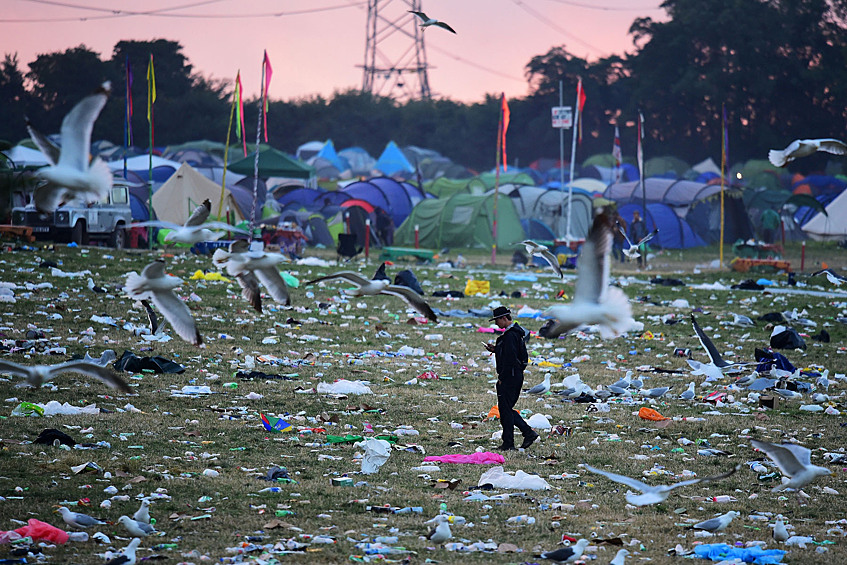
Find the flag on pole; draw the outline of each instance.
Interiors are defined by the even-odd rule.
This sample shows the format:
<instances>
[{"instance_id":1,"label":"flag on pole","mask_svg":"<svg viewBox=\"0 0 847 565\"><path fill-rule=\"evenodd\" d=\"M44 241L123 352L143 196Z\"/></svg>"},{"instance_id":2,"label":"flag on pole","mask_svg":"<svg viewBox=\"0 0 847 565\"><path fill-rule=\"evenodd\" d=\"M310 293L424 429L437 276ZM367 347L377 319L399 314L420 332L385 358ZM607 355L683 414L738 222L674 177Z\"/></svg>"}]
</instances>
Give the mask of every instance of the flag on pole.
<instances>
[{"instance_id":1,"label":"flag on pole","mask_svg":"<svg viewBox=\"0 0 847 565\"><path fill-rule=\"evenodd\" d=\"M147 76L148 95L147 118L150 125L150 144L152 149L153 143L153 105L156 100L156 90L154 66L152 53L151 52L148 65Z\"/></svg>"},{"instance_id":2,"label":"flag on pole","mask_svg":"<svg viewBox=\"0 0 847 565\"><path fill-rule=\"evenodd\" d=\"M506 134L510 119L510 111L504 93L501 93L501 102L502 122L501 141L503 165L503 170L507 172Z\"/></svg>"},{"instance_id":3,"label":"flag on pole","mask_svg":"<svg viewBox=\"0 0 847 565\"><path fill-rule=\"evenodd\" d=\"M722 159L725 165L728 167L728 135L727 118L726 109L724 104L722 104L723 135L722 154Z\"/></svg>"},{"instance_id":4,"label":"flag on pole","mask_svg":"<svg viewBox=\"0 0 847 565\"><path fill-rule=\"evenodd\" d=\"M132 145L132 125L133 109L132 94L133 78L131 66L128 55L127 55L125 60L126 90L126 110L125 119L126 127L125 144L127 147Z\"/></svg>"},{"instance_id":5,"label":"flag on pole","mask_svg":"<svg viewBox=\"0 0 847 565\"><path fill-rule=\"evenodd\" d=\"M615 181L619 182L621 177L622 155L619 127L616 124L615 128L614 141L612 153L615 164Z\"/></svg>"},{"instance_id":6,"label":"flag on pole","mask_svg":"<svg viewBox=\"0 0 847 565\"><path fill-rule=\"evenodd\" d=\"M582 114L584 105L586 100L586 96L583 88L582 83L581 77L579 77L577 88L577 115L578 137L578 142L581 143L582 139Z\"/></svg>"},{"instance_id":7,"label":"flag on pole","mask_svg":"<svg viewBox=\"0 0 847 565\"><path fill-rule=\"evenodd\" d=\"M644 121L643 114L639 111L637 126L637 158L640 178L644 178L644 171L643 152L642 141L644 137Z\"/></svg>"},{"instance_id":8,"label":"flag on pole","mask_svg":"<svg viewBox=\"0 0 847 565\"><path fill-rule=\"evenodd\" d=\"M265 142L268 142L267 114L268 110L268 94L269 86L273 72L271 64L266 49L264 53L263 65L264 83L262 96L263 100L262 106L263 118L264 138Z\"/></svg>"},{"instance_id":9,"label":"flag on pole","mask_svg":"<svg viewBox=\"0 0 847 565\"><path fill-rule=\"evenodd\" d=\"M243 89L240 77L240 69L237 74L235 88L234 96L236 104L236 110L237 114L236 119L236 130L237 138L242 142L244 157L247 157L247 153L246 138L244 126L243 93Z\"/></svg>"}]
</instances>

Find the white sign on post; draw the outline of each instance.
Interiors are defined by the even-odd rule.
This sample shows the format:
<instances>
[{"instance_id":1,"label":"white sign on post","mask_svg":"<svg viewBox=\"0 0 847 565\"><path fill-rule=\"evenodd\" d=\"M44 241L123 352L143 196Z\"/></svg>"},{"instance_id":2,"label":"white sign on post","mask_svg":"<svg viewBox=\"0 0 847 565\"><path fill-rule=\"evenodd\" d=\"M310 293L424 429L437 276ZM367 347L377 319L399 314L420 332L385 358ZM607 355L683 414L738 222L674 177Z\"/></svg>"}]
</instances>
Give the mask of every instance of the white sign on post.
<instances>
[{"instance_id":1,"label":"white sign on post","mask_svg":"<svg viewBox=\"0 0 847 565\"><path fill-rule=\"evenodd\" d=\"M552 112L552 127L557 128L570 129L573 124L572 106L560 106L551 108Z\"/></svg>"}]
</instances>

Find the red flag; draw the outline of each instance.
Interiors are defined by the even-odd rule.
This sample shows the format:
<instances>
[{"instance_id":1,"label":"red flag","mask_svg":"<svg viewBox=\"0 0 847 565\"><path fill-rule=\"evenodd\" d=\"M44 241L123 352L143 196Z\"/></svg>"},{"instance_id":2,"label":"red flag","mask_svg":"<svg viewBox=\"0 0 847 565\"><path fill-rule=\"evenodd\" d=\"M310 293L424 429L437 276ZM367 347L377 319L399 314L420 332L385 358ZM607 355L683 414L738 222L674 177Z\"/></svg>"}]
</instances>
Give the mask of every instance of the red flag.
<instances>
[{"instance_id":1,"label":"red flag","mask_svg":"<svg viewBox=\"0 0 847 565\"><path fill-rule=\"evenodd\" d=\"M240 77L240 71L239 71L236 78L235 94L234 94L237 100L237 106L236 133L239 140L242 141L244 156L247 157L246 135L244 135L245 131L244 124L243 95L243 89Z\"/></svg>"},{"instance_id":2,"label":"red flag","mask_svg":"<svg viewBox=\"0 0 847 565\"><path fill-rule=\"evenodd\" d=\"M581 143L582 139L582 114L584 105L586 100L586 96L584 90L582 86L581 76L578 81L577 90L577 117L578 125L578 142Z\"/></svg>"},{"instance_id":3,"label":"red flag","mask_svg":"<svg viewBox=\"0 0 847 565\"><path fill-rule=\"evenodd\" d=\"M263 123L264 131L264 141L268 141L267 121L268 103L268 92L269 86L273 72L269 58L266 50L264 51L263 67L265 80L264 79L263 98L263 103L262 107L264 124Z\"/></svg>"},{"instance_id":4,"label":"red flag","mask_svg":"<svg viewBox=\"0 0 847 565\"><path fill-rule=\"evenodd\" d=\"M501 93L501 137L501 142L503 162L503 170L507 172L506 133L509 125L510 117L510 111L504 93Z\"/></svg>"}]
</instances>

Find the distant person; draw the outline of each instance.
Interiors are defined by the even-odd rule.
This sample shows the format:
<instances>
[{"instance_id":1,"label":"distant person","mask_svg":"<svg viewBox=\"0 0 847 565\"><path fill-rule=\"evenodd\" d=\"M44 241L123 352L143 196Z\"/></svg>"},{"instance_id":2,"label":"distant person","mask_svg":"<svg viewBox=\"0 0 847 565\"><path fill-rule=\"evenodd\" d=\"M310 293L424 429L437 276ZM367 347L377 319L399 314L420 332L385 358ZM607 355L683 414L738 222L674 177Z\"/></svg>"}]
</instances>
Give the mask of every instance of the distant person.
<instances>
[{"instance_id":1,"label":"distant person","mask_svg":"<svg viewBox=\"0 0 847 565\"><path fill-rule=\"evenodd\" d=\"M377 208L376 213L377 234L383 244L383 247L389 247L393 245L394 221L390 214L380 208Z\"/></svg>"},{"instance_id":2,"label":"distant person","mask_svg":"<svg viewBox=\"0 0 847 565\"><path fill-rule=\"evenodd\" d=\"M622 263L626 262L626 256L623 252L624 243L626 239L624 235L628 227L626 222L620 214L616 211L613 219L614 219L617 225L613 232L613 244L612 248L613 258L620 261Z\"/></svg>"},{"instance_id":3,"label":"distant person","mask_svg":"<svg viewBox=\"0 0 847 565\"><path fill-rule=\"evenodd\" d=\"M775 239L776 233L781 224L781 217L774 209L767 209L762 213L761 220L762 241L763 241L767 244L772 244Z\"/></svg>"},{"instance_id":4,"label":"distant person","mask_svg":"<svg viewBox=\"0 0 847 565\"><path fill-rule=\"evenodd\" d=\"M640 241L647 235L647 231L645 222L641 217L639 211L635 210L633 214L633 219L630 225L630 240L634 244ZM643 265L645 250L641 249L641 254L638 258L638 265L639 267Z\"/></svg>"}]
</instances>

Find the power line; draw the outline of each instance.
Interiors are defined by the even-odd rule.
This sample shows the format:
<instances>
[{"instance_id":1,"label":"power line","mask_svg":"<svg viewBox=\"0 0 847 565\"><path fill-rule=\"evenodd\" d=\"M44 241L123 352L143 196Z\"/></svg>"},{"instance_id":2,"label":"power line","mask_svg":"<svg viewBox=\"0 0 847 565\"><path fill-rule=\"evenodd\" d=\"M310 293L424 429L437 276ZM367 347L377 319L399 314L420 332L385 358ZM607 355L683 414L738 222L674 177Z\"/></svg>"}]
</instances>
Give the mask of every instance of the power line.
<instances>
[{"instance_id":1,"label":"power line","mask_svg":"<svg viewBox=\"0 0 847 565\"><path fill-rule=\"evenodd\" d=\"M549 0L551 1L570 6L588 9L604 11L628 11L632 12L655 11L661 10L661 8L657 6L645 7L642 8L630 6L621 7L613 6L600 6L593 4L588 4L566 0Z\"/></svg>"},{"instance_id":2,"label":"power line","mask_svg":"<svg viewBox=\"0 0 847 565\"><path fill-rule=\"evenodd\" d=\"M579 43L597 53L604 53L604 50L592 45L550 21L550 20L527 5L521 0L512 0L515 4L540 21L546 25L566 36L570 37Z\"/></svg>"}]
</instances>

